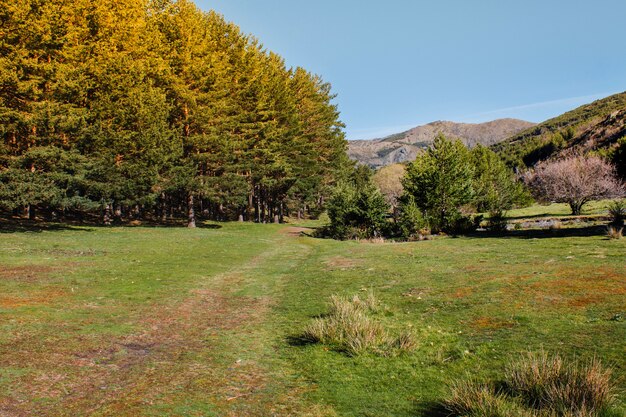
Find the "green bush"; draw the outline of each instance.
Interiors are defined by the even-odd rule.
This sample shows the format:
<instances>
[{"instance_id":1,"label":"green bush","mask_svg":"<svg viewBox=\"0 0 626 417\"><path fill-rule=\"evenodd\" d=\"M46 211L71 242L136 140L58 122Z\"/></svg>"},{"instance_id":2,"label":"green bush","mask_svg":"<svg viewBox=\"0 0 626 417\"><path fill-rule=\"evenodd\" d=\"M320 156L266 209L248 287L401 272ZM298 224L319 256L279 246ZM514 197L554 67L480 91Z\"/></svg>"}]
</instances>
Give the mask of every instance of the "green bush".
<instances>
[{"instance_id":1,"label":"green bush","mask_svg":"<svg viewBox=\"0 0 626 417\"><path fill-rule=\"evenodd\" d=\"M428 222L412 196L406 196L400 203L399 210L398 227L398 231L401 236L408 239L414 238L430 234Z\"/></svg>"}]
</instances>

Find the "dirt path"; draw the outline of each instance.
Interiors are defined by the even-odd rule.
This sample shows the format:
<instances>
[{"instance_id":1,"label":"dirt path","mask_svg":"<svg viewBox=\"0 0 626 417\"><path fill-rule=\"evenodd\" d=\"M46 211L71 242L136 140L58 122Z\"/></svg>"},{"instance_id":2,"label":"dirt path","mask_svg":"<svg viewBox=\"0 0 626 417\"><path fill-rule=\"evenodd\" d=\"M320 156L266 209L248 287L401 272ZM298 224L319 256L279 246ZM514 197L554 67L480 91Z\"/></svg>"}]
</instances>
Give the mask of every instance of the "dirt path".
<instances>
[{"instance_id":1,"label":"dirt path","mask_svg":"<svg viewBox=\"0 0 626 417\"><path fill-rule=\"evenodd\" d=\"M46 354L34 356L30 365L42 370L37 378L20 384L11 400L0 401L0 416L71 416L84 415L129 416L152 415L214 415L243 416L318 415L323 413L302 409L297 400L299 393L306 388L297 384L285 384L269 369L274 358L265 359L272 352L271 309L274 302L272 295L286 278L292 264L307 258L307 245L296 245L300 230L285 228L275 236L268 250L220 275L206 278L179 303L153 306L145 311L139 323L133 325L141 330L130 335L108 340L98 340L97 347L71 352L61 346L43 345ZM259 281L268 288L255 296L237 294L243 289L256 286ZM186 413L173 406L182 400L195 404L205 404L207 411L215 414L205 414L198 405L190 406ZM50 398L49 402L33 402L32 398Z\"/></svg>"}]
</instances>

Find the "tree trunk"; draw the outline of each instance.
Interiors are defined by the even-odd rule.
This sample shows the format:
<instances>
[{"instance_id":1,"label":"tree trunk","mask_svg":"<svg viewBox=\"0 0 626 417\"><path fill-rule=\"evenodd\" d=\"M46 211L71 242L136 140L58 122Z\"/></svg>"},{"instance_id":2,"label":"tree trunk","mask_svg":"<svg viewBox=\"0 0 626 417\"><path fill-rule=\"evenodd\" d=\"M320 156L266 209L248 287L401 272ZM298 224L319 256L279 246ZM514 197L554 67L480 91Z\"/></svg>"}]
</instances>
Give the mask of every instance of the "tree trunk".
<instances>
[{"instance_id":1,"label":"tree trunk","mask_svg":"<svg viewBox=\"0 0 626 417\"><path fill-rule=\"evenodd\" d=\"M162 193L161 196L161 220L162 222L166 222L167 220L167 214L168 210L167 209L167 205L165 193Z\"/></svg>"},{"instance_id":2,"label":"tree trunk","mask_svg":"<svg viewBox=\"0 0 626 417\"><path fill-rule=\"evenodd\" d=\"M585 203L584 202L576 201L571 201L569 204L571 210L573 215L577 216L581 214L582 212L582 208Z\"/></svg>"},{"instance_id":3,"label":"tree trunk","mask_svg":"<svg viewBox=\"0 0 626 417\"><path fill-rule=\"evenodd\" d=\"M104 225L111 225L111 205L108 203L107 203L104 208L103 221Z\"/></svg>"},{"instance_id":4,"label":"tree trunk","mask_svg":"<svg viewBox=\"0 0 626 417\"><path fill-rule=\"evenodd\" d=\"M188 213L188 228L194 228L196 227L196 223L194 207L194 196L192 192L189 192L188 197L187 205Z\"/></svg>"}]
</instances>

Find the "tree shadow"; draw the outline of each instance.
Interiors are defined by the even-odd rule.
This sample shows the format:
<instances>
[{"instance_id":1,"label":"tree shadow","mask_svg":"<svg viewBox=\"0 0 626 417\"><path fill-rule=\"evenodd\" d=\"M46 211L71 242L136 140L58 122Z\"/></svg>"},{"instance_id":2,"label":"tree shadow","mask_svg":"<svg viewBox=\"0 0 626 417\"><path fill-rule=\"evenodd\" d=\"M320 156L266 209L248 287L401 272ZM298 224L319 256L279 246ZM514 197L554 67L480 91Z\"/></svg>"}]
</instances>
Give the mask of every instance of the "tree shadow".
<instances>
[{"instance_id":1,"label":"tree shadow","mask_svg":"<svg viewBox=\"0 0 626 417\"><path fill-rule=\"evenodd\" d=\"M317 344L316 342L302 335L291 335L286 337L286 341L289 346L296 347L302 347Z\"/></svg>"},{"instance_id":2,"label":"tree shadow","mask_svg":"<svg viewBox=\"0 0 626 417\"><path fill-rule=\"evenodd\" d=\"M543 213L531 215L510 216L506 216L506 220L520 220L529 219L550 218L557 218L570 217L573 215L569 214L557 214L551 213L545 212L547 213Z\"/></svg>"},{"instance_id":3,"label":"tree shadow","mask_svg":"<svg viewBox=\"0 0 626 417\"><path fill-rule=\"evenodd\" d=\"M79 227L79 225L59 223L41 222L43 221L7 219L0 218L0 234L20 233L24 233L28 232L33 233L49 232L54 231L71 231L90 232L94 230L86 227Z\"/></svg>"},{"instance_id":4,"label":"tree shadow","mask_svg":"<svg viewBox=\"0 0 626 417\"><path fill-rule=\"evenodd\" d=\"M415 408L414 415L422 417L449 417L452 415L448 409L444 406L442 402L426 402L428 403L418 404Z\"/></svg>"},{"instance_id":5,"label":"tree shadow","mask_svg":"<svg viewBox=\"0 0 626 417\"><path fill-rule=\"evenodd\" d=\"M585 214L577 216L570 213L559 214L551 213L541 213L539 214L531 215L509 216L506 217L506 220L516 220L547 219L545 220L554 219L565 220L576 219L599 220L604 220L608 218L608 215L604 214Z\"/></svg>"},{"instance_id":6,"label":"tree shadow","mask_svg":"<svg viewBox=\"0 0 626 417\"><path fill-rule=\"evenodd\" d=\"M537 229L515 230L503 232L493 232L487 231L481 232L477 232L465 235L465 237L472 238L506 238L529 239L541 239L558 238L579 237L606 236L607 230L606 225L593 225L587 226L548 229Z\"/></svg>"},{"instance_id":7,"label":"tree shadow","mask_svg":"<svg viewBox=\"0 0 626 417\"><path fill-rule=\"evenodd\" d=\"M135 228L135 227L148 228L188 228L186 221L168 221L164 222L150 221L142 220L144 221L135 221L114 223L113 226ZM220 229L224 227L221 224L201 222L201 221L196 223L196 229Z\"/></svg>"},{"instance_id":8,"label":"tree shadow","mask_svg":"<svg viewBox=\"0 0 626 417\"><path fill-rule=\"evenodd\" d=\"M159 222L150 220L134 221L115 221L110 225L105 225L98 221L91 219L73 220L69 220L62 222L54 222L40 219L32 220L10 217L0 217L0 233L22 233L29 232L39 233L49 231L76 231L91 232L98 229L114 227L135 228L187 228L187 223L183 221L173 221ZM203 222L201 221L196 224L196 228L201 229L220 229L224 226L211 222Z\"/></svg>"}]
</instances>

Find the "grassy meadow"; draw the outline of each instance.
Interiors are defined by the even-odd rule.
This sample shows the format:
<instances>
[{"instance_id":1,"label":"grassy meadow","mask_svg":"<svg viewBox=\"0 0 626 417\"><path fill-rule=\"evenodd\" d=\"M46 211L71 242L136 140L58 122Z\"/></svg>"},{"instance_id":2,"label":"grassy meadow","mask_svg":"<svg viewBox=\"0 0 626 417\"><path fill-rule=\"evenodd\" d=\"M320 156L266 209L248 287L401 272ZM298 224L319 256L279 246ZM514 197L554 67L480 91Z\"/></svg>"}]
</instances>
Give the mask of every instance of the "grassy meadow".
<instances>
[{"instance_id":1,"label":"grassy meadow","mask_svg":"<svg viewBox=\"0 0 626 417\"><path fill-rule=\"evenodd\" d=\"M538 232L500 237L482 236L447 238L411 243L338 242L301 235L308 230L291 225L226 224L207 224L197 229L144 227L110 228L61 226L12 228L6 223L0 237L0 416L438 416L441 401L447 398L452 381L499 379L505 366L525 352L542 350L578 360L596 357L611 368L618 388L616 410L626 414L626 240L609 240L601 233ZM366 294L371 290L384 306L376 316L392 333L411 329L418 343L414 351L388 357L371 354L352 356L326 345L306 343L299 337L312 319L325 313L330 295Z\"/></svg>"}]
</instances>

